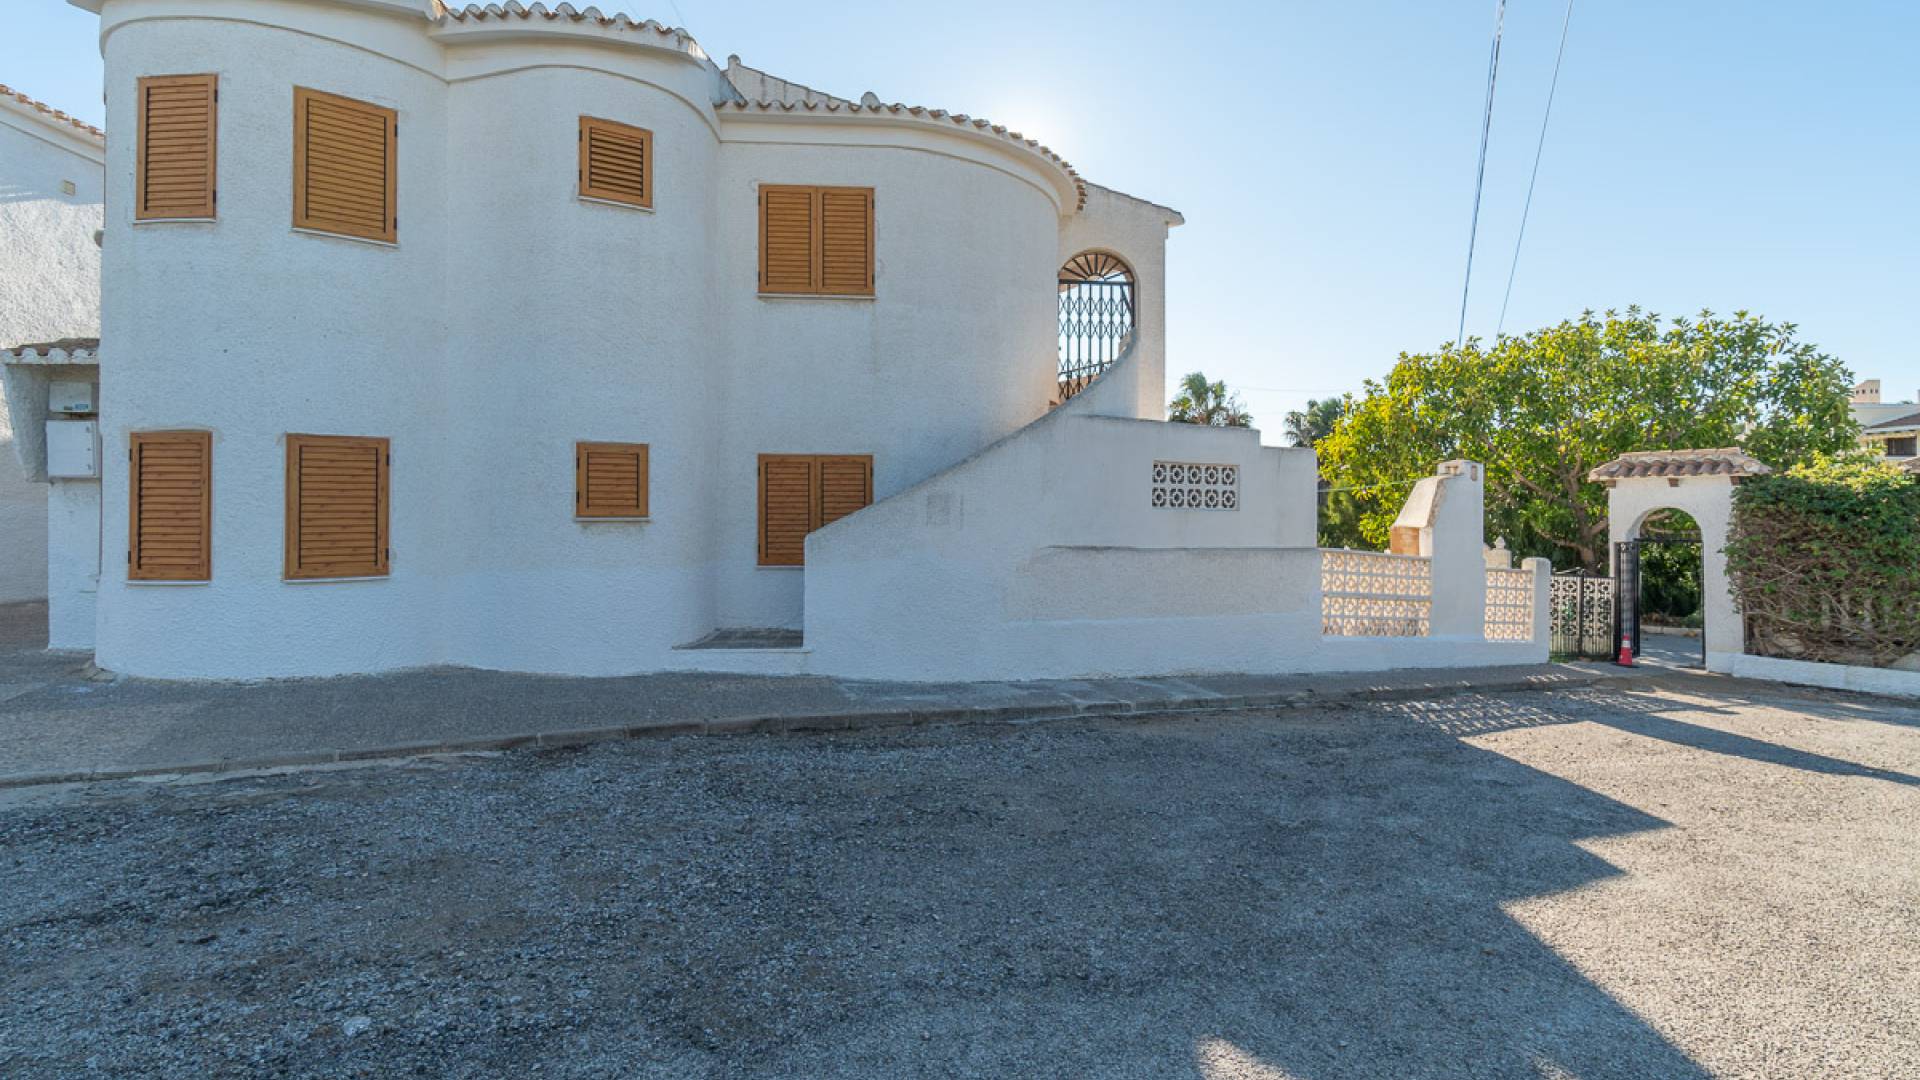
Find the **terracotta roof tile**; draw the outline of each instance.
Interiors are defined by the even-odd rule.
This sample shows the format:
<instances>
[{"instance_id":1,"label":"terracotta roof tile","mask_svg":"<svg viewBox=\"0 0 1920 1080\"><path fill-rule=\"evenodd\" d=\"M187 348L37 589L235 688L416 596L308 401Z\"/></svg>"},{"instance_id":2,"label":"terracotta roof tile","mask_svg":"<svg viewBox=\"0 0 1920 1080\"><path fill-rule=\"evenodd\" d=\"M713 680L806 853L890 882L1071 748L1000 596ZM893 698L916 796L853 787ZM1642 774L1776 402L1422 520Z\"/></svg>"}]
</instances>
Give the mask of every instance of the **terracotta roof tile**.
<instances>
[{"instance_id":1,"label":"terracotta roof tile","mask_svg":"<svg viewBox=\"0 0 1920 1080\"><path fill-rule=\"evenodd\" d=\"M76 337L36 343L30 343L0 348L0 356L19 358L50 358L55 360L70 359L92 360L96 358L100 341L97 337L80 338Z\"/></svg>"},{"instance_id":2,"label":"terracotta roof tile","mask_svg":"<svg viewBox=\"0 0 1920 1080\"><path fill-rule=\"evenodd\" d=\"M670 40L675 46L705 57L704 52L685 29L668 26L651 19L637 20L623 13L604 14L595 6L578 7L563 1L550 7L539 0L529 5L512 0L503 3L470 3L459 5L433 0L433 18L461 22L516 18L522 20L566 21L576 23L592 23L603 28L620 31L648 32Z\"/></svg>"},{"instance_id":3,"label":"terracotta roof tile","mask_svg":"<svg viewBox=\"0 0 1920 1080\"><path fill-rule=\"evenodd\" d=\"M0 97L9 98L42 114L51 120L64 123L99 140L104 140L104 132L100 129L77 119L6 85L0 83Z\"/></svg>"},{"instance_id":4,"label":"terracotta roof tile","mask_svg":"<svg viewBox=\"0 0 1920 1080\"><path fill-rule=\"evenodd\" d=\"M1587 477L1591 482L1631 478L1658 477L1726 476L1739 477L1764 475L1772 471L1770 467L1736 448L1630 452L1592 470Z\"/></svg>"},{"instance_id":5,"label":"terracotta roof tile","mask_svg":"<svg viewBox=\"0 0 1920 1080\"><path fill-rule=\"evenodd\" d=\"M823 101L755 101L735 100L718 106L720 110L751 111L770 113L817 113L877 116L906 117L934 124L948 123L958 127L971 128L994 135L1028 150L1064 172L1073 184L1077 194L1076 210L1084 208L1087 198L1087 183L1070 163L1037 140L982 118L922 106L880 102L870 95L860 103L833 98Z\"/></svg>"},{"instance_id":6,"label":"terracotta roof tile","mask_svg":"<svg viewBox=\"0 0 1920 1080\"><path fill-rule=\"evenodd\" d=\"M938 109L881 102L870 92L859 102L834 97L755 71L756 75L805 92L803 100L733 100L717 103L716 109L773 113L818 112L853 115L907 117L933 123L948 123L989 133L1030 151L1066 174L1077 192L1076 210L1085 208L1088 185L1070 163L1037 140L982 119ZM578 8L567 1L550 6L540 0L527 5L515 0L498 3L458 5L441 0L432 0L431 16L439 23L513 19L592 23L603 28L620 31L646 31L668 39L677 47L702 58L707 54L684 29L670 27L653 20L635 20L623 13L605 14L593 6ZM733 56L727 75L745 69Z\"/></svg>"}]
</instances>

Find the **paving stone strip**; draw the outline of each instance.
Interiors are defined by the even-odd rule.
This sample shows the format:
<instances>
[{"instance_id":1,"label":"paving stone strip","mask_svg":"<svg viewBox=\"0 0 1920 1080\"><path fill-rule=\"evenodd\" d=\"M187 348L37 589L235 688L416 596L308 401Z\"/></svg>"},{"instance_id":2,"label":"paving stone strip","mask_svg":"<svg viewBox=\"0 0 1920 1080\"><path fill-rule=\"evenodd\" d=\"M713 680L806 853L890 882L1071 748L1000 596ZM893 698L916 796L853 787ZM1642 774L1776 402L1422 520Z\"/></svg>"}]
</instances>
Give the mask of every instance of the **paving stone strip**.
<instances>
[{"instance_id":1,"label":"paving stone strip","mask_svg":"<svg viewBox=\"0 0 1920 1080\"><path fill-rule=\"evenodd\" d=\"M1582 686L1611 676L1588 664L1269 677L1205 676L1013 683L909 684L799 677L675 674L614 678L566 678L438 668L387 675L236 683L184 683L98 677L79 656L57 665L42 651L0 651L0 684L12 683L14 693L0 701L0 788L374 760L447 753L550 747L663 736L858 730L940 724L1025 724L1063 719L1282 708Z\"/></svg>"}]
</instances>

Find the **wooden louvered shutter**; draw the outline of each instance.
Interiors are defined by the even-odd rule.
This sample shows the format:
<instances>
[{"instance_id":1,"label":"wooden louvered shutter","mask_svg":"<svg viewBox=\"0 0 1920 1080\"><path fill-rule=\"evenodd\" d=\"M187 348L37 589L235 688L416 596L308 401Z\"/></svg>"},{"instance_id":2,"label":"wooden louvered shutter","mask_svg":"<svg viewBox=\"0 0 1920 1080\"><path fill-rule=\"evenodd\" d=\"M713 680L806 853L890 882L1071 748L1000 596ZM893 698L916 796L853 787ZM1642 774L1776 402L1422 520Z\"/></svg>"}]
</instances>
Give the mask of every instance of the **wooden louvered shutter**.
<instances>
[{"instance_id":1,"label":"wooden louvered shutter","mask_svg":"<svg viewBox=\"0 0 1920 1080\"><path fill-rule=\"evenodd\" d=\"M823 527L872 503L872 458L868 456L830 456L817 459L819 497L817 501L818 515L814 528Z\"/></svg>"},{"instance_id":2,"label":"wooden louvered shutter","mask_svg":"<svg viewBox=\"0 0 1920 1080\"><path fill-rule=\"evenodd\" d=\"M760 291L764 293L810 293L815 291L817 226L815 188L765 185L760 190Z\"/></svg>"},{"instance_id":3,"label":"wooden louvered shutter","mask_svg":"<svg viewBox=\"0 0 1920 1080\"><path fill-rule=\"evenodd\" d=\"M205 581L211 577L211 434L204 431L132 433L130 445L130 538L127 573L130 580L165 581Z\"/></svg>"},{"instance_id":4,"label":"wooden louvered shutter","mask_svg":"<svg viewBox=\"0 0 1920 1080\"><path fill-rule=\"evenodd\" d=\"M833 295L871 295L873 291L873 190L869 188L822 188L820 192L820 292Z\"/></svg>"},{"instance_id":5,"label":"wooden louvered shutter","mask_svg":"<svg viewBox=\"0 0 1920 1080\"><path fill-rule=\"evenodd\" d=\"M217 75L148 76L138 80L138 145L136 155L135 220L200 219L216 217Z\"/></svg>"},{"instance_id":6,"label":"wooden louvered shutter","mask_svg":"<svg viewBox=\"0 0 1920 1080\"><path fill-rule=\"evenodd\" d=\"M872 457L868 455L808 455L764 454L759 456L760 529L759 552L761 565L797 566L804 564L804 538L810 532L872 504Z\"/></svg>"},{"instance_id":7,"label":"wooden louvered shutter","mask_svg":"<svg viewBox=\"0 0 1920 1080\"><path fill-rule=\"evenodd\" d=\"M371 104L296 86L294 137L294 227L388 242L397 240L396 184L397 112Z\"/></svg>"},{"instance_id":8,"label":"wooden louvered shutter","mask_svg":"<svg viewBox=\"0 0 1920 1080\"><path fill-rule=\"evenodd\" d=\"M648 446L643 444L582 442L576 444L576 516L584 517L639 518L648 516Z\"/></svg>"},{"instance_id":9,"label":"wooden louvered shutter","mask_svg":"<svg viewBox=\"0 0 1920 1080\"><path fill-rule=\"evenodd\" d=\"M608 200L641 207L651 207L653 183L652 133L645 129L585 116L579 118L579 194L584 197Z\"/></svg>"},{"instance_id":10,"label":"wooden louvered shutter","mask_svg":"<svg viewBox=\"0 0 1920 1080\"><path fill-rule=\"evenodd\" d=\"M760 515L759 564L773 566L798 566L804 562L804 537L811 530L815 515L815 460L806 455L761 455L759 459L759 491Z\"/></svg>"},{"instance_id":11,"label":"wooden louvered shutter","mask_svg":"<svg viewBox=\"0 0 1920 1080\"><path fill-rule=\"evenodd\" d=\"M385 438L288 435L285 576L290 579L383 576L388 573L389 445Z\"/></svg>"}]
</instances>

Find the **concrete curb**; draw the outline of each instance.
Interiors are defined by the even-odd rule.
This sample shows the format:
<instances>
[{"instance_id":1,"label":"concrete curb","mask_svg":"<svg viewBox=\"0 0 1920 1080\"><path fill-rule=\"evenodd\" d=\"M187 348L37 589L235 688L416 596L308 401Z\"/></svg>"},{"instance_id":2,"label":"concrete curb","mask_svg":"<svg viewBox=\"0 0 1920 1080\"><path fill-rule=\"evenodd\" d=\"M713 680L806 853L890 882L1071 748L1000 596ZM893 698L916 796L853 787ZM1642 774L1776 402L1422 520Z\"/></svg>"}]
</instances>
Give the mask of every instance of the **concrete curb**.
<instances>
[{"instance_id":1,"label":"concrete curb","mask_svg":"<svg viewBox=\"0 0 1920 1080\"><path fill-rule=\"evenodd\" d=\"M569 747L619 740L681 736L864 731L906 726L1020 725L1069 719L1143 718L1445 698L1468 693L1502 693L1582 688L1610 677L1599 673L1571 669L1549 676L1529 675L1506 679L1372 686L1330 691L1290 691L1231 695L1208 693L1150 701L1099 698L1028 705L901 709L805 714L753 714L702 720L670 720L566 730L517 733L161 765L0 775L0 789L135 779L145 777L260 770L398 759L453 753Z\"/></svg>"}]
</instances>

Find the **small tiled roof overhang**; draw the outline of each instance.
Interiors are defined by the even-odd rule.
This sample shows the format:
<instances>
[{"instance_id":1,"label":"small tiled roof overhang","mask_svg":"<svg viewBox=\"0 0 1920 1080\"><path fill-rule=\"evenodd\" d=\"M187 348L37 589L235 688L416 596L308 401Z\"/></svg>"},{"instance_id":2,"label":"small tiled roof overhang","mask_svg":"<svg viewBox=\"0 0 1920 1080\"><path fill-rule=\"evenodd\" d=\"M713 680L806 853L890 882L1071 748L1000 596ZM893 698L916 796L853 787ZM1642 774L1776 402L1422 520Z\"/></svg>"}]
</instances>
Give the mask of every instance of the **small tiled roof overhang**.
<instances>
[{"instance_id":1,"label":"small tiled roof overhang","mask_svg":"<svg viewBox=\"0 0 1920 1080\"><path fill-rule=\"evenodd\" d=\"M1588 480L1603 482L1635 478L1674 478L1708 476L1748 477L1769 474L1772 468L1737 448L1630 452L1592 470L1588 476Z\"/></svg>"},{"instance_id":2,"label":"small tiled roof overhang","mask_svg":"<svg viewBox=\"0 0 1920 1080\"><path fill-rule=\"evenodd\" d=\"M0 84L0 98L10 99L43 115L43 119L64 124L98 141L104 141L104 132L95 126L88 124L12 88L4 84Z\"/></svg>"},{"instance_id":3,"label":"small tiled roof overhang","mask_svg":"<svg viewBox=\"0 0 1920 1080\"><path fill-rule=\"evenodd\" d=\"M100 339L96 337L83 338L66 338L46 342L30 343L0 348L0 360L61 363L96 363Z\"/></svg>"}]
</instances>

